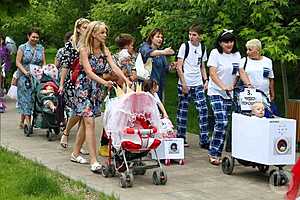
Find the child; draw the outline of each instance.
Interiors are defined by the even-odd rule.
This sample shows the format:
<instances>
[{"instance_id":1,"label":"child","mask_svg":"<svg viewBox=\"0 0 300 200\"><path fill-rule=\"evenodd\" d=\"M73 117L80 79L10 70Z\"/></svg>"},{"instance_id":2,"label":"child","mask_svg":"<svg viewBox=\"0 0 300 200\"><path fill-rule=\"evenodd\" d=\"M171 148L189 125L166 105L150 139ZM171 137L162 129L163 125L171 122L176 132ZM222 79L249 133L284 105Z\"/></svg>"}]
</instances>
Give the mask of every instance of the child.
<instances>
[{"instance_id":1,"label":"child","mask_svg":"<svg viewBox=\"0 0 300 200\"><path fill-rule=\"evenodd\" d=\"M252 112L251 112L253 116L255 116L260 118L264 117L265 111L263 110L265 110L264 106L262 102L257 102L253 104L252 107Z\"/></svg>"},{"instance_id":2,"label":"child","mask_svg":"<svg viewBox=\"0 0 300 200\"><path fill-rule=\"evenodd\" d=\"M119 66L125 75L126 77L130 77L131 73L132 64L131 61L131 57L127 49L123 49L119 52L118 56L119 62Z\"/></svg>"},{"instance_id":3,"label":"child","mask_svg":"<svg viewBox=\"0 0 300 200\"><path fill-rule=\"evenodd\" d=\"M159 90L159 86L157 81L156 80L148 79L150 80L145 80L144 82L143 89L146 93L147 92L151 93L154 97L159 108L162 113L162 117L164 118L168 118L168 115L164 107L164 106L160 100L160 99L157 93Z\"/></svg>"},{"instance_id":4,"label":"child","mask_svg":"<svg viewBox=\"0 0 300 200\"><path fill-rule=\"evenodd\" d=\"M41 96L44 101L43 102L44 106L45 106L51 110L53 113L56 109L56 106L53 100L58 92L58 86L54 83L52 81L48 81L50 82L45 83L42 90L40 92Z\"/></svg>"}]
</instances>

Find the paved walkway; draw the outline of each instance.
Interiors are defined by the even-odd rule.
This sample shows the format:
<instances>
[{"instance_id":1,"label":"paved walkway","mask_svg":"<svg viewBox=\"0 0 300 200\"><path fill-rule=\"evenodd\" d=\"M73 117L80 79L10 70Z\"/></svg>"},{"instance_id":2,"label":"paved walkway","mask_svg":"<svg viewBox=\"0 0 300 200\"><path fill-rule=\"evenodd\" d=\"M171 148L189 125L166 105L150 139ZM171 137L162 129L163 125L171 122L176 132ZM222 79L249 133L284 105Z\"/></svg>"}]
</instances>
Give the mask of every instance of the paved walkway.
<instances>
[{"instance_id":1,"label":"paved walkway","mask_svg":"<svg viewBox=\"0 0 300 200\"><path fill-rule=\"evenodd\" d=\"M168 175L168 181L166 186L157 186L152 184L152 174L150 169L145 176L135 176L134 185L132 188L123 189L119 187L119 177L107 178L93 174L89 169L89 165L82 165L73 163L69 161L72 148L65 150L61 148L58 141L48 142L46 138L46 130L39 129L35 129L33 137L25 137L22 130L17 128L19 117L15 109L15 102L9 99L7 112L1 115L1 145L6 147L11 150L16 151L27 158L37 161L51 169L56 170L64 175L73 179L81 181L96 190L109 194L113 193L120 197L121 200L131 200L135 199L150 200L212 200L219 199L226 200L263 199L268 200L283 199L283 195L286 188L275 188L268 185L268 176L258 173L256 169L240 166L236 166L233 175L229 176L223 174L220 168L210 165L207 160L207 152L197 147L197 136L190 134L189 139L191 146L185 150L186 164L182 166L177 165L173 165L165 167ZM74 142L75 130L71 131L70 144ZM100 119L97 119L97 133L100 133Z\"/></svg>"}]
</instances>

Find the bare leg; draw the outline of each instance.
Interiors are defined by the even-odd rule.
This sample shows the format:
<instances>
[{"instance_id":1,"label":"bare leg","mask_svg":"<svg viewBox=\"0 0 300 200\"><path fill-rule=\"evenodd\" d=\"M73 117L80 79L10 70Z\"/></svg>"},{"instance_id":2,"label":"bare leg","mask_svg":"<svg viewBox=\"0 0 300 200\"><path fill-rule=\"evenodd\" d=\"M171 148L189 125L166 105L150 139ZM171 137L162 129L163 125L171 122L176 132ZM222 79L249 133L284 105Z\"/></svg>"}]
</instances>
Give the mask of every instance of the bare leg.
<instances>
[{"instance_id":1,"label":"bare leg","mask_svg":"<svg viewBox=\"0 0 300 200\"><path fill-rule=\"evenodd\" d=\"M90 156L90 164L95 164L93 163L97 162L96 155L96 142L95 127L95 123L94 118L90 117L84 117L85 129L86 138L86 142Z\"/></svg>"},{"instance_id":2,"label":"bare leg","mask_svg":"<svg viewBox=\"0 0 300 200\"><path fill-rule=\"evenodd\" d=\"M81 119L80 123L80 127L77 133L74 147L73 152L74 155L77 156L81 153L80 152L81 147L85 140L86 135L85 130L86 132L86 126L84 120L85 119Z\"/></svg>"},{"instance_id":3,"label":"bare leg","mask_svg":"<svg viewBox=\"0 0 300 200\"><path fill-rule=\"evenodd\" d=\"M60 143L63 148L67 148L68 144L68 138L70 130L77 124L80 119L80 117L78 116L73 116L69 118L67 123L66 126L66 127L61 138ZM78 131L79 133L79 130Z\"/></svg>"},{"instance_id":4,"label":"bare leg","mask_svg":"<svg viewBox=\"0 0 300 200\"><path fill-rule=\"evenodd\" d=\"M78 116L72 116L68 119L65 130L64 131L64 135L67 135L68 136L71 129L77 124L80 119L80 117Z\"/></svg>"}]
</instances>

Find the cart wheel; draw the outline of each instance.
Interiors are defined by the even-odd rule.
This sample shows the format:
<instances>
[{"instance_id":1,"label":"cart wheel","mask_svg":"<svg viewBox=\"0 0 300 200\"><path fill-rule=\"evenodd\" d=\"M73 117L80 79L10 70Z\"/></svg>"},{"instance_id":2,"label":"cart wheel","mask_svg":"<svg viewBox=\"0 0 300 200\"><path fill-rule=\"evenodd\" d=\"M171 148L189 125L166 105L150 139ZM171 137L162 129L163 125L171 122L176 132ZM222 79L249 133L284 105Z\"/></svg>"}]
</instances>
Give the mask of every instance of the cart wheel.
<instances>
[{"instance_id":1,"label":"cart wheel","mask_svg":"<svg viewBox=\"0 0 300 200\"><path fill-rule=\"evenodd\" d=\"M231 156L225 156L222 160L222 170L224 174L231 175L233 171L234 167L234 158Z\"/></svg>"},{"instance_id":2,"label":"cart wheel","mask_svg":"<svg viewBox=\"0 0 300 200\"><path fill-rule=\"evenodd\" d=\"M269 183L275 186L283 186L288 184L289 180L288 176L286 174L283 170L277 171L279 170L277 170L273 171L270 175L269 179Z\"/></svg>"},{"instance_id":3,"label":"cart wheel","mask_svg":"<svg viewBox=\"0 0 300 200\"><path fill-rule=\"evenodd\" d=\"M167 166L169 166L171 163L170 159L165 159L164 164Z\"/></svg>"},{"instance_id":4,"label":"cart wheel","mask_svg":"<svg viewBox=\"0 0 300 200\"><path fill-rule=\"evenodd\" d=\"M153 171L152 179L154 184L157 185L165 185L167 181L167 176L165 171L163 170L157 170Z\"/></svg>"},{"instance_id":5,"label":"cart wheel","mask_svg":"<svg viewBox=\"0 0 300 200\"><path fill-rule=\"evenodd\" d=\"M269 166L267 165L258 165L257 167L259 172L264 173L265 173L269 170Z\"/></svg>"},{"instance_id":6,"label":"cart wheel","mask_svg":"<svg viewBox=\"0 0 300 200\"><path fill-rule=\"evenodd\" d=\"M185 164L183 159L181 160L179 160L179 165L184 165Z\"/></svg>"}]
</instances>

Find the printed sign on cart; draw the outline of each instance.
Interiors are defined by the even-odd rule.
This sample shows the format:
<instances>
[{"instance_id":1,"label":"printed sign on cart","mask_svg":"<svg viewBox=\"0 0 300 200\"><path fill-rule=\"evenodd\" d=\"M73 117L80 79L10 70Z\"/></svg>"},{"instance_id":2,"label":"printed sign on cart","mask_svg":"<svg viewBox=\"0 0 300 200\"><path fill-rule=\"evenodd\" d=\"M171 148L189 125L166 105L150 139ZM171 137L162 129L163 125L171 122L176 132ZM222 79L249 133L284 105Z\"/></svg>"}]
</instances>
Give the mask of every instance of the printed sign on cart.
<instances>
[{"instance_id":1,"label":"printed sign on cart","mask_svg":"<svg viewBox=\"0 0 300 200\"><path fill-rule=\"evenodd\" d=\"M161 145L156 149L159 159L184 159L184 148L183 139L181 138L167 138L163 139ZM154 153L152 153L152 158L154 159L156 158Z\"/></svg>"},{"instance_id":2,"label":"printed sign on cart","mask_svg":"<svg viewBox=\"0 0 300 200\"><path fill-rule=\"evenodd\" d=\"M262 95L258 92L256 92L256 90L252 88L245 88L245 90L244 91L240 93L240 100L241 110L251 110L252 105L256 102L262 101Z\"/></svg>"}]
</instances>

